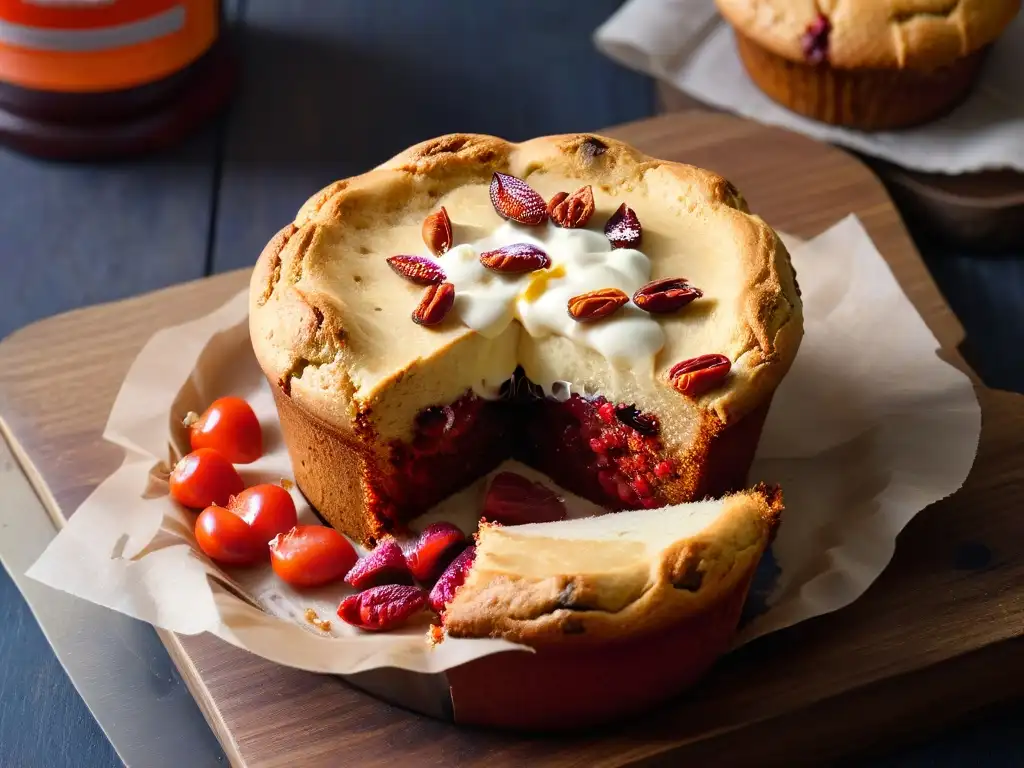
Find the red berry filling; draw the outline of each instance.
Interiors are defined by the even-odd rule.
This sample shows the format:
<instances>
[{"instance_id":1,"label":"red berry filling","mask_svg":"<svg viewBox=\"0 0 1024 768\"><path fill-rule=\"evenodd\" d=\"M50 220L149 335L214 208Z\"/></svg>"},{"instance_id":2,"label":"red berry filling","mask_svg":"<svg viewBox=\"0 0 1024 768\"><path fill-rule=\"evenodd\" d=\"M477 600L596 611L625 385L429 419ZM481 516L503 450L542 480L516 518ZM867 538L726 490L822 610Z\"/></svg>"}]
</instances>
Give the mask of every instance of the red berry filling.
<instances>
[{"instance_id":1,"label":"red berry filling","mask_svg":"<svg viewBox=\"0 0 1024 768\"><path fill-rule=\"evenodd\" d=\"M610 509L618 509L662 506L666 502L658 486L675 475L671 462L663 458L657 418L640 411L630 404L613 404L600 397L589 399L573 395L563 402L547 399L533 406L539 411L528 422L521 440L518 458L544 472L564 488Z\"/></svg>"},{"instance_id":2,"label":"red berry filling","mask_svg":"<svg viewBox=\"0 0 1024 768\"><path fill-rule=\"evenodd\" d=\"M666 503L660 486L676 476L675 466L663 456L658 419L628 403L610 403L602 397L584 398L574 394L564 402L545 397L543 390L518 370L502 388L500 401L483 400L470 391L449 405L430 406L417 414L414 438L408 443L395 442L391 447L391 472L372 480L371 508L386 531L408 521L485 474L507 458L514 458L544 473L566 489L610 509L657 507Z\"/></svg>"},{"instance_id":3,"label":"red berry filling","mask_svg":"<svg viewBox=\"0 0 1024 768\"><path fill-rule=\"evenodd\" d=\"M390 472L369 478L370 507L384 530L393 530L397 524L405 523L493 469L510 454L509 410L504 402L484 400L469 392L450 404L427 407L416 416L414 437L409 443L395 441L390 448Z\"/></svg>"}]
</instances>

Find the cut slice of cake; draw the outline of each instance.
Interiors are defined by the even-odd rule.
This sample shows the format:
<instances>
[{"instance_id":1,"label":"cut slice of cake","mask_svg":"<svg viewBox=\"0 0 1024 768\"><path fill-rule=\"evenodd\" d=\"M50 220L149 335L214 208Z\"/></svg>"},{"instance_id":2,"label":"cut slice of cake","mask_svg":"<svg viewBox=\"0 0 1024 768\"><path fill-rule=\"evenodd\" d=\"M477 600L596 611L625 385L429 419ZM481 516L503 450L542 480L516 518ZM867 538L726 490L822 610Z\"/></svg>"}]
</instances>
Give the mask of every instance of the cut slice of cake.
<instances>
[{"instance_id":1,"label":"cut slice of cake","mask_svg":"<svg viewBox=\"0 0 1024 768\"><path fill-rule=\"evenodd\" d=\"M511 652L487 656L447 671L456 722L519 729L555 731L614 721L647 709L696 683L732 644L756 566L779 524L783 501L778 490L759 487L718 500L511 528L484 525L479 532L475 562L442 617L450 636L505 638L531 646L533 653Z\"/></svg>"},{"instance_id":2,"label":"cut slice of cake","mask_svg":"<svg viewBox=\"0 0 1024 768\"><path fill-rule=\"evenodd\" d=\"M758 561L773 537L782 511L782 492L762 486L726 497L650 510L638 510L554 522L506 527L483 522L478 533L475 558L467 577L444 612L444 627L452 637L499 637L532 645L604 642L651 633L695 617L724 602L741 604ZM725 619L734 629L738 614Z\"/></svg>"}]
</instances>

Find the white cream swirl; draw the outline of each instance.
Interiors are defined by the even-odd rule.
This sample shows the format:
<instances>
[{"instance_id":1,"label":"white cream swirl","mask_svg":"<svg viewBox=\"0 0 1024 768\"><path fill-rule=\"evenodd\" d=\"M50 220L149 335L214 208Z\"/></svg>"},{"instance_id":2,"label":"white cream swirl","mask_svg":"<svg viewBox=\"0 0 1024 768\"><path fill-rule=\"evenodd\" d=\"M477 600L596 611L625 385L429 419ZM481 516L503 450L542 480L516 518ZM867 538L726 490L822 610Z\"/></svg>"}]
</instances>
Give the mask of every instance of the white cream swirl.
<instances>
[{"instance_id":1,"label":"white cream swirl","mask_svg":"<svg viewBox=\"0 0 1024 768\"><path fill-rule=\"evenodd\" d=\"M650 361L665 343L664 332L653 318L630 302L610 317L590 323L576 321L567 312L568 299L593 290L617 287L629 296L650 280L651 266L649 259L637 249L613 248L603 233L585 229L564 229L549 223L532 228L506 221L485 238L455 247L437 259L456 292L454 311L464 324L489 338L499 336L514 319L534 338L557 334L593 349L619 367L641 364ZM552 261L549 268L525 274L502 274L485 268L478 259L481 253L517 243L529 243L542 249Z\"/></svg>"}]
</instances>

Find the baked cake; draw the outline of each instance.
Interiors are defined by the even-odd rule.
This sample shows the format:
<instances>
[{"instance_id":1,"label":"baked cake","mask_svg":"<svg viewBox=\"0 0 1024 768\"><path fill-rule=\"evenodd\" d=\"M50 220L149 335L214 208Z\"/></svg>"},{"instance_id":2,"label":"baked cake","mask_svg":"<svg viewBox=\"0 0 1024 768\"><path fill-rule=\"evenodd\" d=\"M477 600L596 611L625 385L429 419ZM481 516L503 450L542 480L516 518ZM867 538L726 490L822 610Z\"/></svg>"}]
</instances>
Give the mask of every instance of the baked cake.
<instances>
[{"instance_id":1,"label":"baked cake","mask_svg":"<svg viewBox=\"0 0 1024 768\"><path fill-rule=\"evenodd\" d=\"M544 523L507 526L482 523L478 532L472 568L444 612L444 626L451 636L504 638L533 645L570 635L582 636L586 642L607 642L628 634L657 631L724 599L725 594L745 589L762 554L774 534L782 508L781 493L760 487L715 500Z\"/></svg>"},{"instance_id":2,"label":"baked cake","mask_svg":"<svg viewBox=\"0 0 1024 768\"><path fill-rule=\"evenodd\" d=\"M755 569L778 524L782 503L779 491L760 487L720 499L556 522L508 527L482 524L478 534L474 562L443 616L448 634L463 637L500 637L532 646L534 652L485 657L457 670L449 670L457 721L545 730L568 728L623 716L672 694L696 680L730 646Z\"/></svg>"},{"instance_id":3,"label":"baked cake","mask_svg":"<svg viewBox=\"0 0 1024 768\"><path fill-rule=\"evenodd\" d=\"M749 211L740 193L724 178L696 167L653 159L613 139L583 134L545 137L517 144L489 136L453 134L419 144L368 173L332 184L311 199L263 251L251 279L250 328L254 351L271 384L298 486L327 522L367 545L392 532L511 456L537 469L565 488L610 509L656 508L743 488L773 392L792 362L802 335L802 307L788 253L773 229Z\"/></svg>"},{"instance_id":4,"label":"baked cake","mask_svg":"<svg viewBox=\"0 0 1024 768\"><path fill-rule=\"evenodd\" d=\"M966 98L977 78L989 45L1000 35L1021 8L1018 0L773 0L716 0L721 12L735 30L739 54L751 78L768 96L791 110L821 121L867 130L895 129L912 126L942 116Z\"/></svg>"}]
</instances>

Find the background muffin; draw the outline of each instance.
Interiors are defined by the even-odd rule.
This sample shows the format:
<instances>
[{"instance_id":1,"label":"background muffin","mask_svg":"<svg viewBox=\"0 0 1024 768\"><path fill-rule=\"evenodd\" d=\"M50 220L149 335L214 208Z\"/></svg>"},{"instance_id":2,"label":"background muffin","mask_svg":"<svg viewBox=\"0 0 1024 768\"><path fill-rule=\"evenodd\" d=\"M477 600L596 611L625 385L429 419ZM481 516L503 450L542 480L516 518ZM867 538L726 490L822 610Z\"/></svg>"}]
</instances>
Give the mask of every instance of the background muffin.
<instances>
[{"instance_id":1,"label":"background muffin","mask_svg":"<svg viewBox=\"0 0 1024 768\"><path fill-rule=\"evenodd\" d=\"M735 30L739 54L751 78L769 97L795 112L826 122L866 130L878 130L908 127L940 117L965 99L976 79L989 45L998 37L1020 9L1019 0L789 0L716 0L721 12Z\"/></svg>"}]
</instances>

